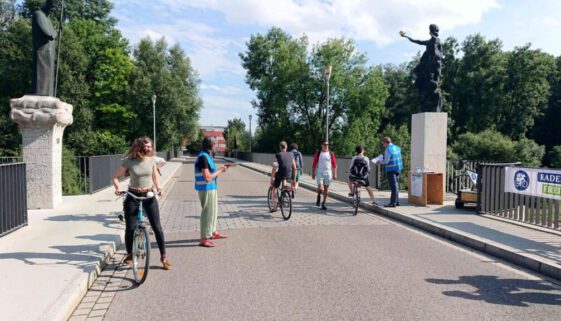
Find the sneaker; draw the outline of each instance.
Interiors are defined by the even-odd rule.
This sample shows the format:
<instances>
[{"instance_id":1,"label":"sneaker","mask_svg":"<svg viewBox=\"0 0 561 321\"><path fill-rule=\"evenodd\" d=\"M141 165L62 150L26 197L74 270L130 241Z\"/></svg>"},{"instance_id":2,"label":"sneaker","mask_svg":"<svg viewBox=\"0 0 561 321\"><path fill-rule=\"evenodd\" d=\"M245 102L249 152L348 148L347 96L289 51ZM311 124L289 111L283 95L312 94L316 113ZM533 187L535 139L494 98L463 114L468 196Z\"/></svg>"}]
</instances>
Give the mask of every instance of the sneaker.
<instances>
[{"instance_id":1,"label":"sneaker","mask_svg":"<svg viewBox=\"0 0 561 321\"><path fill-rule=\"evenodd\" d=\"M350 197L353 197L355 195L352 193L348 193L349 198Z\"/></svg>"},{"instance_id":2,"label":"sneaker","mask_svg":"<svg viewBox=\"0 0 561 321\"><path fill-rule=\"evenodd\" d=\"M377 202L375 201L374 201L373 200L372 205L377 206L381 205Z\"/></svg>"},{"instance_id":3,"label":"sneaker","mask_svg":"<svg viewBox=\"0 0 561 321\"><path fill-rule=\"evenodd\" d=\"M321 196L319 194L317 195L316 206L320 207L318 206L320 206L320 202Z\"/></svg>"},{"instance_id":4,"label":"sneaker","mask_svg":"<svg viewBox=\"0 0 561 321\"><path fill-rule=\"evenodd\" d=\"M131 255L129 254L128 253L123 261L124 264L127 265L131 265L133 260Z\"/></svg>"},{"instance_id":5,"label":"sneaker","mask_svg":"<svg viewBox=\"0 0 561 321\"><path fill-rule=\"evenodd\" d=\"M384 207L393 207L391 208L396 207L396 205L391 203L389 204L384 205Z\"/></svg>"},{"instance_id":6,"label":"sneaker","mask_svg":"<svg viewBox=\"0 0 561 321\"><path fill-rule=\"evenodd\" d=\"M165 259L163 258L160 260L163 265L163 269L166 270L171 270L172 268L171 264L169 260L170 259Z\"/></svg>"},{"instance_id":7,"label":"sneaker","mask_svg":"<svg viewBox=\"0 0 561 321\"><path fill-rule=\"evenodd\" d=\"M327 210L327 208L325 204L326 203L322 203L321 208L323 210Z\"/></svg>"}]
</instances>

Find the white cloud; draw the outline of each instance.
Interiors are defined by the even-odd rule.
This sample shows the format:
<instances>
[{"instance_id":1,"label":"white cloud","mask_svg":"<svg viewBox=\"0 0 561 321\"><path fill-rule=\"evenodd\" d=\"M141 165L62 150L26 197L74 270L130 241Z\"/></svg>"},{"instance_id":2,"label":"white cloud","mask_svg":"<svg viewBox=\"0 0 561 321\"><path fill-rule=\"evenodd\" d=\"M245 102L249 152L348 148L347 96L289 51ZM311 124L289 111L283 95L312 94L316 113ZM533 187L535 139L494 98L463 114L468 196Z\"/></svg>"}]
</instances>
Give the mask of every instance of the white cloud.
<instances>
[{"instance_id":1,"label":"white cloud","mask_svg":"<svg viewBox=\"0 0 561 321\"><path fill-rule=\"evenodd\" d=\"M543 18L543 22L546 26L553 27L559 27L561 24L561 22L557 19L547 16Z\"/></svg>"},{"instance_id":2,"label":"white cloud","mask_svg":"<svg viewBox=\"0 0 561 321\"><path fill-rule=\"evenodd\" d=\"M379 45L385 45L398 39L397 33L400 29L413 30L420 35L428 36L428 24L437 23L442 28L449 30L462 25L478 23L485 12L498 7L497 0L434 0L429 3L413 0L333 0L328 2L321 0L279 0L275 1L243 0L220 1L216 0L203 1L199 0L159 0L165 5L177 8L186 7L215 10L223 14L228 23L247 25L258 25L266 27L275 25L297 36L306 33L312 42L322 41L329 37L345 36L359 40L373 41Z\"/></svg>"},{"instance_id":3,"label":"white cloud","mask_svg":"<svg viewBox=\"0 0 561 321\"><path fill-rule=\"evenodd\" d=\"M218 93L226 95L232 95L241 92L241 89L237 87L233 86L223 86L211 85L201 84L200 89L202 90L206 90L218 92Z\"/></svg>"}]
</instances>

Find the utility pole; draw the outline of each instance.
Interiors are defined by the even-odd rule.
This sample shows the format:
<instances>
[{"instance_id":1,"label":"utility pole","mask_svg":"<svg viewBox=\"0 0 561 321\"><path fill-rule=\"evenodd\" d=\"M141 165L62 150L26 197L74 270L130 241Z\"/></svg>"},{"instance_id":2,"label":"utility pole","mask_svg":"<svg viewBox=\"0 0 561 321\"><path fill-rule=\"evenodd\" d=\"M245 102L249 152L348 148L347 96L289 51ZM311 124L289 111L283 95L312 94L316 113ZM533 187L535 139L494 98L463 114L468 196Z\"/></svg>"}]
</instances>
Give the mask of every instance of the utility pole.
<instances>
[{"instance_id":1,"label":"utility pole","mask_svg":"<svg viewBox=\"0 0 561 321\"><path fill-rule=\"evenodd\" d=\"M156 153L157 152L156 145L156 119L155 106L157 97L154 93L152 96L153 118L153 149Z\"/></svg>"}]
</instances>

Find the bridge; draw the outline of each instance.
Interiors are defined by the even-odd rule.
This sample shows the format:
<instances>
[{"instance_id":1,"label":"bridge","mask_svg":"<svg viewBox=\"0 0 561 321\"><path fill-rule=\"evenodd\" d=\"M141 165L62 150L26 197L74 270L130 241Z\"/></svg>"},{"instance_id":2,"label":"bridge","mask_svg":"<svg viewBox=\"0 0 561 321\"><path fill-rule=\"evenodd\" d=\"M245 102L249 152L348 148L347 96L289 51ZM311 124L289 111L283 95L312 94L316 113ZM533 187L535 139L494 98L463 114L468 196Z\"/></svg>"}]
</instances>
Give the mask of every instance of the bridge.
<instances>
[{"instance_id":1,"label":"bridge","mask_svg":"<svg viewBox=\"0 0 561 321\"><path fill-rule=\"evenodd\" d=\"M279 320L371 319L384 320L527 320L552 319L561 312L561 242L559 230L521 222L506 221L508 215L497 216L456 209L454 203L455 195L448 193L443 205L415 206L407 203L407 193L400 194L400 207L387 209L364 204L356 217L348 201L346 184L340 181L333 183L327 212L315 207L314 182L308 174L303 175L302 184L295 197L293 214L290 220L284 221L279 213L268 213L266 195L271 167L254 155L253 162L223 157L222 162L237 162L241 165L231 169L219 179L219 230L227 233L230 238L216 241L217 247L210 249L198 247L200 205L193 187L193 158L173 157L162 170L166 193L160 205L169 258L173 265L173 271L165 271L155 262L146 283L137 288L131 280L131 272L120 264L124 254L122 247L124 225L116 218L122 204L114 199L113 188L104 188L92 194L64 196L62 204L57 210L28 210L29 224L0 238L0 309L3 320L81 320L164 319L173 320L264 319ZM386 203L390 192L378 190L374 193L380 203Z\"/></svg>"}]
</instances>

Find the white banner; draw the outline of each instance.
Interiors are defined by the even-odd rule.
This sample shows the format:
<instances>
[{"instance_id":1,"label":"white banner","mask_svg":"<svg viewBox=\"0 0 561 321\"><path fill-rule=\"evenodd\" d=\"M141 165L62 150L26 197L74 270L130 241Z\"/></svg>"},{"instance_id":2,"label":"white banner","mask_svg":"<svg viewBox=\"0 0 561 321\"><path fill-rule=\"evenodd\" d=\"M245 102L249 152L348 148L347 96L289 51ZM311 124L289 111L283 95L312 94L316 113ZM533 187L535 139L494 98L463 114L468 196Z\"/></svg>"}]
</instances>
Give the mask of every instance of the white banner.
<instances>
[{"instance_id":1,"label":"white banner","mask_svg":"<svg viewBox=\"0 0 561 321\"><path fill-rule=\"evenodd\" d=\"M561 171L559 170L533 169L516 167L505 167L505 192L509 192L526 195L561 200Z\"/></svg>"}]
</instances>

